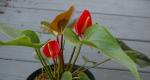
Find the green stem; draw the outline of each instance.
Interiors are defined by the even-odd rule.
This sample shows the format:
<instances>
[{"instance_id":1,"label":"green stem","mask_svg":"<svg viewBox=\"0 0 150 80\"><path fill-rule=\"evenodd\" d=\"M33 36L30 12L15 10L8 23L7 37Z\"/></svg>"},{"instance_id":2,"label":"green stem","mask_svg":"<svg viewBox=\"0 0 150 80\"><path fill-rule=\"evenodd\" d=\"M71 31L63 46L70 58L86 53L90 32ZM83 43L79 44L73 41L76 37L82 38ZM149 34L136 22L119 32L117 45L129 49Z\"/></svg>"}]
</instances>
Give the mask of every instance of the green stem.
<instances>
[{"instance_id":1,"label":"green stem","mask_svg":"<svg viewBox=\"0 0 150 80\"><path fill-rule=\"evenodd\" d=\"M39 53L39 49L35 48L35 50L38 56L40 61L42 64L45 71L51 80L52 78L53 80L53 77L51 73L49 72L48 67L46 63L43 59L42 55Z\"/></svg>"},{"instance_id":2,"label":"green stem","mask_svg":"<svg viewBox=\"0 0 150 80\"><path fill-rule=\"evenodd\" d=\"M53 69L54 73L54 77L56 78L56 74L57 64L55 60L53 58L54 65Z\"/></svg>"},{"instance_id":3,"label":"green stem","mask_svg":"<svg viewBox=\"0 0 150 80\"><path fill-rule=\"evenodd\" d=\"M93 66L82 70L82 71L86 71L85 70L97 67L97 66L107 62L111 60L111 58L109 58L101 62L96 64L97 65L93 65Z\"/></svg>"},{"instance_id":4,"label":"green stem","mask_svg":"<svg viewBox=\"0 0 150 80\"><path fill-rule=\"evenodd\" d=\"M61 55L58 56L59 60L59 63L61 67L60 70L62 73L64 70L64 64L63 51L63 47L62 49L63 45L63 33L61 36L60 43L59 43L61 48L59 54ZM58 40L58 37L57 38Z\"/></svg>"},{"instance_id":5,"label":"green stem","mask_svg":"<svg viewBox=\"0 0 150 80\"><path fill-rule=\"evenodd\" d=\"M70 66L75 52L76 48L76 46L74 46L72 53L70 57L69 62L67 66L67 69L65 70L68 70Z\"/></svg>"},{"instance_id":6,"label":"green stem","mask_svg":"<svg viewBox=\"0 0 150 80\"><path fill-rule=\"evenodd\" d=\"M102 64L111 60L111 58L107 59L97 64L92 66L91 68L97 67L97 66Z\"/></svg>"},{"instance_id":7,"label":"green stem","mask_svg":"<svg viewBox=\"0 0 150 80\"><path fill-rule=\"evenodd\" d=\"M63 50L63 33L61 36L61 53L62 51L61 57L61 61L62 71L64 71L64 63Z\"/></svg>"},{"instance_id":8,"label":"green stem","mask_svg":"<svg viewBox=\"0 0 150 80\"><path fill-rule=\"evenodd\" d=\"M47 64L45 60L42 56L41 53L40 49L38 49L38 53L39 52L41 57L42 57L43 61L48 69L48 70L54 79L54 76L52 72L53 72L53 71L50 65Z\"/></svg>"},{"instance_id":9,"label":"green stem","mask_svg":"<svg viewBox=\"0 0 150 80\"><path fill-rule=\"evenodd\" d=\"M69 71L71 71L77 60L79 56L82 46L82 44L80 44L78 51L73 63L70 68Z\"/></svg>"},{"instance_id":10,"label":"green stem","mask_svg":"<svg viewBox=\"0 0 150 80\"><path fill-rule=\"evenodd\" d=\"M60 73L61 65L59 60L58 67L58 73L57 80L59 80L60 76Z\"/></svg>"},{"instance_id":11,"label":"green stem","mask_svg":"<svg viewBox=\"0 0 150 80\"><path fill-rule=\"evenodd\" d=\"M74 74L79 71L83 68L84 68L84 67L87 63L86 61L85 63L73 72L72 74Z\"/></svg>"},{"instance_id":12,"label":"green stem","mask_svg":"<svg viewBox=\"0 0 150 80\"><path fill-rule=\"evenodd\" d=\"M62 63L61 65L62 60L61 59L61 49L59 53L60 54L56 60L58 60L58 61L57 74L57 80L59 80L60 76L61 68ZM61 45L60 41L59 36L57 36L57 40L60 45Z\"/></svg>"}]
</instances>

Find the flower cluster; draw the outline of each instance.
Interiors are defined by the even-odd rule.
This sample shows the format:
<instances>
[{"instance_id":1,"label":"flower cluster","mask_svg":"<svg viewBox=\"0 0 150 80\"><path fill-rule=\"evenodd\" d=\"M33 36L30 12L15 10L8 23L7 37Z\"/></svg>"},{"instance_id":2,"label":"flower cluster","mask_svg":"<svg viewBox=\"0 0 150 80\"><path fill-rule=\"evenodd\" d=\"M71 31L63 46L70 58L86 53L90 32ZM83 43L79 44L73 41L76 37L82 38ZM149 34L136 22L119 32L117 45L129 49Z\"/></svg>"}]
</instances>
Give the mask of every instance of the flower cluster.
<instances>
[{"instance_id":1,"label":"flower cluster","mask_svg":"<svg viewBox=\"0 0 150 80\"><path fill-rule=\"evenodd\" d=\"M64 39L63 41L63 33L72 15L74 11L74 6L71 6L68 10L62 13L61 13L58 15L56 17L48 26L48 32L49 32L56 36L56 39L51 39L44 44L43 48L43 52L47 59L52 59L54 63L55 66L57 66L57 64L60 64L62 69L63 68L64 68L63 52L63 48L62 48L64 44L63 43ZM71 24L69 27L73 27L74 30L77 36L82 39L84 36L84 32L85 32L87 28L92 26L92 20L90 12L88 10L84 10L80 16L77 20L77 21L74 22L72 26ZM73 66L72 64L71 66L71 62L69 62L67 68L67 69L71 70ZM74 65L78 57L77 55L75 62L74 60ZM57 59L58 59L60 63L56 63ZM72 60L72 59L73 58L69 59ZM61 39L58 38L60 37Z\"/></svg>"},{"instance_id":2,"label":"flower cluster","mask_svg":"<svg viewBox=\"0 0 150 80\"><path fill-rule=\"evenodd\" d=\"M90 13L88 10L84 10L78 19L73 26L74 29L77 35L82 38L84 35L84 33L87 28L92 26L92 21ZM61 47L58 40L50 40L44 45L43 49L44 55L48 58L52 57L54 59L60 55L62 50L61 51ZM64 13L59 14L50 25L49 29L50 28L52 31L51 27L53 27L54 25L55 29L57 27L56 31L58 34L61 28L59 27L63 27L63 31L64 30L64 26L60 25L57 24L65 22L64 21L65 20L66 20L65 23L66 26L67 23L66 22L70 21L68 20L70 19L65 17L68 17L68 14L70 18L70 16L72 12L69 11L72 9L70 9ZM54 24L55 22L55 25Z\"/></svg>"}]
</instances>

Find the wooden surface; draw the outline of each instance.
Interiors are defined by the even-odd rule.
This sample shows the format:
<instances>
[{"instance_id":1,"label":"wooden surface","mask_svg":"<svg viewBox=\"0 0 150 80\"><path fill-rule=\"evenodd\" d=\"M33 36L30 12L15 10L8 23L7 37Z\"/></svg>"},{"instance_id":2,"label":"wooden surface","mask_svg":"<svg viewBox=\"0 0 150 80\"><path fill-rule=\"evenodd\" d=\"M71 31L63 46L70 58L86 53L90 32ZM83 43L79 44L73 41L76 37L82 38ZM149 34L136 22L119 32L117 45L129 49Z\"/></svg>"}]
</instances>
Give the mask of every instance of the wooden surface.
<instances>
[{"instance_id":1,"label":"wooden surface","mask_svg":"<svg viewBox=\"0 0 150 80\"><path fill-rule=\"evenodd\" d=\"M84 0L80 1L74 0L23 0L0 0L0 22L6 23L15 27L19 29L34 29L37 33L41 32L40 28L39 28L41 19L42 20L46 20L51 21L55 16L57 14L62 11L66 10L66 8L70 6L68 5L74 4L76 7L76 11L73 17L74 18L78 17L79 14L80 16L81 11L85 9L89 9L92 13L92 16L93 20L107 26L107 27L113 34L115 36L123 40L131 47L144 53L150 57L150 22L150 1L148 0L90 0L88 1ZM33 57L33 50L29 48L21 47L8 47L4 46L6 47L0 47L0 80L25 80L28 75L37 69L41 67L40 63L36 60ZM134 80L134 78L131 74L131 73L127 71L127 69L113 61L112 61L93 69L91 69L97 80ZM99 54L95 54L98 52L93 49L88 48L90 47L84 47L82 50L82 54L86 54L88 58L96 60L101 61L105 59L104 55ZM143 80L149 80L150 78L150 67L149 67L142 69L138 68L141 74ZM69 53L72 48L71 46L67 45L65 49L65 56L66 61L67 61L70 54ZM44 41L50 38L50 35L43 33L41 38L43 42ZM9 39L3 36L5 35L0 34L0 40L7 40ZM77 63L78 64L82 64L83 62L80 55L80 57Z\"/></svg>"}]
</instances>

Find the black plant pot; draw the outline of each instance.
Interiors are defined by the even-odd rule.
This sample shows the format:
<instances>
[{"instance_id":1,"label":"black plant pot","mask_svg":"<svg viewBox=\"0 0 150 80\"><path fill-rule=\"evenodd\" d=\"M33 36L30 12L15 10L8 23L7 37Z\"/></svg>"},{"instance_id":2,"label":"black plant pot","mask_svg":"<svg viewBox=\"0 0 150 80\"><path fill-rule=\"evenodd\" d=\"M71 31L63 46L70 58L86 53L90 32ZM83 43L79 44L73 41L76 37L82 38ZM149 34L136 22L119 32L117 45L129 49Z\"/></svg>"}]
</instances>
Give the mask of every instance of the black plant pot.
<instances>
[{"instance_id":1,"label":"black plant pot","mask_svg":"<svg viewBox=\"0 0 150 80\"><path fill-rule=\"evenodd\" d=\"M42 69L41 68L37 70L32 73L26 80L33 80L39 75L42 73ZM93 74L88 70L83 71L85 72L90 79L91 80L95 80L95 78ZM75 70L81 66L75 65L73 69ZM50 66L53 67L53 65Z\"/></svg>"}]
</instances>

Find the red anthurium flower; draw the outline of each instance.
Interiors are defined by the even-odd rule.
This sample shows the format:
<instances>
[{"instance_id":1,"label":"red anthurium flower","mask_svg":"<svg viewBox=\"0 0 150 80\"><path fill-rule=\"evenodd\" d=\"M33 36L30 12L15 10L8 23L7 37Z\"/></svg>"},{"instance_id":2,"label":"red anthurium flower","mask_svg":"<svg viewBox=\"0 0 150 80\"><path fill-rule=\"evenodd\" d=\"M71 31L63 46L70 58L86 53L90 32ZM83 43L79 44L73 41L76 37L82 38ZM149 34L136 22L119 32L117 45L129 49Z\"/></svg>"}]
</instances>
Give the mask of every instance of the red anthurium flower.
<instances>
[{"instance_id":1,"label":"red anthurium flower","mask_svg":"<svg viewBox=\"0 0 150 80\"><path fill-rule=\"evenodd\" d=\"M90 13L88 10L84 10L83 12L77 21L75 25L75 30L78 35L78 36L82 37L84 33L88 26L89 28L92 24L92 21Z\"/></svg>"},{"instance_id":2,"label":"red anthurium flower","mask_svg":"<svg viewBox=\"0 0 150 80\"><path fill-rule=\"evenodd\" d=\"M55 40L50 40L44 45L43 49L44 55L49 58L53 57L52 58L54 59L57 58L60 52L60 47L57 41Z\"/></svg>"}]
</instances>

